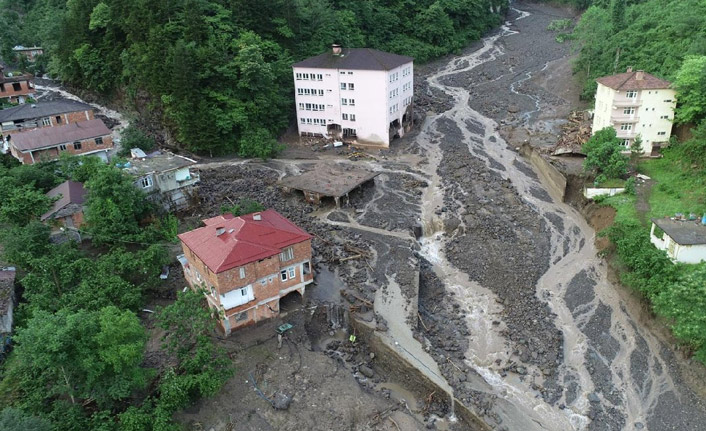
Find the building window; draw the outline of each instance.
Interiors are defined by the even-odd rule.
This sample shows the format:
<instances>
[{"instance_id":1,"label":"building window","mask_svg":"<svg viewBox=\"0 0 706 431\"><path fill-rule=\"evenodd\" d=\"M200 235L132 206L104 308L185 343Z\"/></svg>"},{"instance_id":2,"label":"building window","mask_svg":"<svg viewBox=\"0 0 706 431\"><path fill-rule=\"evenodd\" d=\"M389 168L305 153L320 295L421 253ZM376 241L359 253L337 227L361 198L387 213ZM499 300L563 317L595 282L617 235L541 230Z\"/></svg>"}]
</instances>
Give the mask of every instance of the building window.
<instances>
[{"instance_id":1,"label":"building window","mask_svg":"<svg viewBox=\"0 0 706 431\"><path fill-rule=\"evenodd\" d=\"M351 106L355 106L355 99L349 99L349 105Z\"/></svg>"},{"instance_id":2,"label":"building window","mask_svg":"<svg viewBox=\"0 0 706 431\"><path fill-rule=\"evenodd\" d=\"M80 150L82 146L81 143L77 141L73 143L73 146L74 150Z\"/></svg>"},{"instance_id":3,"label":"building window","mask_svg":"<svg viewBox=\"0 0 706 431\"><path fill-rule=\"evenodd\" d=\"M300 118L300 122L301 124L305 124L305 118Z\"/></svg>"},{"instance_id":4,"label":"building window","mask_svg":"<svg viewBox=\"0 0 706 431\"><path fill-rule=\"evenodd\" d=\"M344 71L340 71L341 76L342 75L345 75L347 73Z\"/></svg>"},{"instance_id":5,"label":"building window","mask_svg":"<svg viewBox=\"0 0 706 431\"><path fill-rule=\"evenodd\" d=\"M99 146L103 145L103 141L102 137L97 137L96 139L95 137L95 142L96 146Z\"/></svg>"},{"instance_id":6,"label":"building window","mask_svg":"<svg viewBox=\"0 0 706 431\"><path fill-rule=\"evenodd\" d=\"M42 118L42 125L45 126L49 126L51 125L51 121L49 117L44 117L46 118Z\"/></svg>"},{"instance_id":7,"label":"building window","mask_svg":"<svg viewBox=\"0 0 706 431\"><path fill-rule=\"evenodd\" d=\"M322 81L323 79L323 75L321 74L317 74L317 79L318 81Z\"/></svg>"},{"instance_id":8,"label":"building window","mask_svg":"<svg viewBox=\"0 0 706 431\"><path fill-rule=\"evenodd\" d=\"M285 269L283 271L282 269L280 273L281 281L287 281L287 270Z\"/></svg>"},{"instance_id":9,"label":"building window","mask_svg":"<svg viewBox=\"0 0 706 431\"><path fill-rule=\"evenodd\" d=\"M295 75L296 79L295 77L296 80L301 80L302 78L302 74L300 73L296 73Z\"/></svg>"},{"instance_id":10,"label":"building window","mask_svg":"<svg viewBox=\"0 0 706 431\"><path fill-rule=\"evenodd\" d=\"M319 89L318 91L318 95L321 96L325 95L324 94L324 90L323 89Z\"/></svg>"},{"instance_id":11,"label":"building window","mask_svg":"<svg viewBox=\"0 0 706 431\"><path fill-rule=\"evenodd\" d=\"M342 119L344 120L348 120L348 115L347 113L343 113L342 115Z\"/></svg>"},{"instance_id":12,"label":"building window","mask_svg":"<svg viewBox=\"0 0 706 431\"><path fill-rule=\"evenodd\" d=\"M355 114L350 114L350 121L356 121L356 119Z\"/></svg>"},{"instance_id":13,"label":"building window","mask_svg":"<svg viewBox=\"0 0 706 431\"><path fill-rule=\"evenodd\" d=\"M348 90L354 90L354 84L352 83L348 83Z\"/></svg>"},{"instance_id":14,"label":"building window","mask_svg":"<svg viewBox=\"0 0 706 431\"><path fill-rule=\"evenodd\" d=\"M240 269L239 267L239 275L241 279L245 278L246 274L245 267L241 267Z\"/></svg>"},{"instance_id":15,"label":"building window","mask_svg":"<svg viewBox=\"0 0 706 431\"><path fill-rule=\"evenodd\" d=\"M293 259L294 255L293 251L293 247L289 247L281 251L280 256L280 260L281 262L285 262Z\"/></svg>"},{"instance_id":16,"label":"building window","mask_svg":"<svg viewBox=\"0 0 706 431\"><path fill-rule=\"evenodd\" d=\"M628 139L624 139L621 143L621 145L625 147L629 147L630 145L630 140Z\"/></svg>"},{"instance_id":17,"label":"building window","mask_svg":"<svg viewBox=\"0 0 706 431\"><path fill-rule=\"evenodd\" d=\"M349 74L347 75L353 75L353 72L351 71L346 72Z\"/></svg>"},{"instance_id":18,"label":"building window","mask_svg":"<svg viewBox=\"0 0 706 431\"><path fill-rule=\"evenodd\" d=\"M67 147L66 144L60 144L59 146L59 150L62 151L66 151Z\"/></svg>"},{"instance_id":19,"label":"building window","mask_svg":"<svg viewBox=\"0 0 706 431\"><path fill-rule=\"evenodd\" d=\"M662 119L669 119L669 116L668 115L664 115L664 116L659 117Z\"/></svg>"},{"instance_id":20,"label":"building window","mask_svg":"<svg viewBox=\"0 0 706 431\"><path fill-rule=\"evenodd\" d=\"M297 94L299 95L303 95L303 90L302 88L298 88L297 90Z\"/></svg>"},{"instance_id":21,"label":"building window","mask_svg":"<svg viewBox=\"0 0 706 431\"><path fill-rule=\"evenodd\" d=\"M304 110L304 105L305 107L304 103L299 103L299 110Z\"/></svg>"},{"instance_id":22,"label":"building window","mask_svg":"<svg viewBox=\"0 0 706 431\"><path fill-rule=\"evenodd\" d=\"M346 83L342 83L340 84L341 90L346 90Z\"/></svg>"},{"instance_id":23,"label":"building window","mask_svg":"<svg viewBox=\"0 0 706 431\"><path fill-rule=\"evenodd\" d=\"M56 116L55 119L57 124L62 124L62 120L61 116Z\"/></svg>"},{"instance_id":24,"label":"building window","mask_svg":"<svg viewBox=\"0 0 706 431\"><path fill-rule=\"evenodd\" d=\"M668 99L663 101L666 103L670 103L673 101L670 99Z\"/></svg>"},{"instance_id":25,"label":"building window","mask_svg":"<svg viewBox=\"0 0 706 431\"><path fill-rule=\"evenodd\" d=\"M660 136L662 136L666 135L666 132L662 131L663 132L658 132L659 137Z\"/></svg>"},{"instance_id":26,"label":"building window","mask_svg":"<svg viewBox=\"0 0 706 431\"><path fill-rule=\"evenodd\" d=\"M153 182L151 176L146 176L148 177L144 177L139 180L140 186L143 188L148 188L153 186Z\"/></svg>"},{"instance_id":27,"label":"building window","mask_svg":"<svg viewBox=\"0 0 706 431\"><path fill-rule=\"evenodd\" d=\"M626 123L622 124L621 123L620 130L624 131L628 131L632 130L632 125L630 124L624 124Z\"/></svg>"},{"instance_id":28,"label":"building window","mask_svg":"<svg viewBox=\"0 0 706 431\"><path fill-rule=\"evenodd\" d=\"M307 118L306 120L306 124L310 125L312 124L312 120L311 118Z\"/></svg>"},{"instance_id":29,"label":"building window","mask_svg":"<svg viewBox=\"0 0 706 431\"><path fill-rule=\"evenodd\" d=\"M343 136L346 137L356 137L357 135L356 129L350 128L343 128Z\"/></svg>"},{"instance_id":30,"label":"building window","mask_svg":"<svg viewBox=\"0 0 706 431\"><path fill-rule=\"evenodd\" d=\"M311 111L312 109L312 104L308 103L305 104L305 108L307 111Z\"/></svg>"},{"instance_id":31,"label":"building window","mask_svg":"<svg viewBox=\"0 0 706 431\"><path fill-rule=\"evenodd\" d=\"M348 99L344 98L341 99L341 104L343 105L347 105L348 103Z\"/></svg>"},{"instance_id":32,"label":"building window","mask_svg":"<svg viewBox=\"0 0 706 431\"><path fill-rule=\"evenodd\" d=\"M21 91L21 84L19 83L13 83L13 90L17 91Z\"/></svg>"},{"instance_id":33,"label":"building window","mask_svg":"<svg viewBox=\"0 0 706 431\"><path fill-rule=\"evenodd\" d=\"M627 108L625 108L623 112L626 115L633 115L635 112L635 108L631 107Z\"/></svg>"},{"instance_id":34,"label":"building window","mask_svg":"<svg viewBox=\"0 0 706 431\"><path fill-rule=\"evenodd\" d=\"M637 96L637 92L635 91L627 91L626 93L626 97L629 98L636 98Z\"/></svg>"},{"instance_id":35,"label":"building window","mask_svg":"<svg viewBox=\"0 0 706 431\"><path fill-rule=\"evenodd\" d=\"M309 75L308 73L304 73L303 75L303 79L308 80L309 80Z\"/></svg>"},{"instance_id":36,"label":"building window","mask_svg":"<svg viewBox=\"0 0 706 431\"><path fill-rule=\"evenodd\" d=\"M302 271L303 275L307 275L311 273L311 266L309 261L303 263Z\"/></svg>"},{"instance_id":37,"label":"building window","mask_svg":"<svg viewBox=\"0 0 706 431\"><path fill-rule=\"evenodd\" d=\"M295 269L295 267L290 267L288 270L289 279L294 279L296 274Z\"/></svg>"}]
</instances>

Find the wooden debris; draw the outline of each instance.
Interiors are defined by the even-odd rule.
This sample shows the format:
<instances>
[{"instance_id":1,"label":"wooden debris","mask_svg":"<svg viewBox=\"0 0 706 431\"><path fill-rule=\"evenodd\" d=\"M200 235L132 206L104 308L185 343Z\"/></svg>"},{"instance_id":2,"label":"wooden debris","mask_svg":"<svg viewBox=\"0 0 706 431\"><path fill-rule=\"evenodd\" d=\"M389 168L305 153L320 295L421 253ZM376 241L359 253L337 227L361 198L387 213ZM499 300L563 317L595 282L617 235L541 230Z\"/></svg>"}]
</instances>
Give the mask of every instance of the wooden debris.
<instances>
[{"instance_id":1,"label":"wooden debris","mask_svg":"<svg viewBox=\"0 0 706 431\"><path fill-rule=\"evenodd\" d=\"M553 155L585 155L582 151L582 146L591 138L591 119L587 112L583 111L572 111L567 119L567 123L562 126L561 134L555 146L549 151Z\"/></svg>"}]
</instances>

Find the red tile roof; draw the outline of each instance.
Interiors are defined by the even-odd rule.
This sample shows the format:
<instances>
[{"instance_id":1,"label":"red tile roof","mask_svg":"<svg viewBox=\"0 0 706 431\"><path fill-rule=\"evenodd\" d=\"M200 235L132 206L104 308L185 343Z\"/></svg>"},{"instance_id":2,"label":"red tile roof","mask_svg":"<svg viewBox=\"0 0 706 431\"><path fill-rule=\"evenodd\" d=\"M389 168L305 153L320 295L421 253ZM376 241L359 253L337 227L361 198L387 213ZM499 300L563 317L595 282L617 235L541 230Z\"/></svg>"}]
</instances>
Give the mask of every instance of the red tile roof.
<instances>
[{"instance_id":1,"label":"red tile roof","mask_svg":"<svg viewBox=\"0 0 706 431\"><path fill-rule=\"evenodd\" d=\"M279 254L282 249L294 244L308 240L312 236L275 211L270 209L263 212L250 214L238 217L228 214L204 220L205 226L179 235L180 240L216 274L251 262L264 259ZM255 214L260 214L260 220L253 220Z\"/></svg>"},{"instance_id":2,"label":"red tile roof","mask_svg":"<svg viewBox=\"0 0 706 431\"><path fill-rule=\"evenodd\" d=\"M102 120L98 119L91 120L68 124L63 126L53 127L46 127L13 135L11 139L10 144L19 150L24 151L56 146L63 143L70 143L87 139L106 136L111 134L110 130L106 127Z\"/></svg>"},{"instance_id":3,"label":"red tile roof","mask_svg":"<svg viewBox=\"0 0 706 431\"><path fill-rule=\"evenodd\" d=\"M656 77L648 73L640 71L632 71L595 79L599 83L616 90L621 90L625 91L630 90L659 89L665 89L669 88L671 84L670 82ZM638 79L640 73L642 78Z\"/></svg>"}]
</instances>

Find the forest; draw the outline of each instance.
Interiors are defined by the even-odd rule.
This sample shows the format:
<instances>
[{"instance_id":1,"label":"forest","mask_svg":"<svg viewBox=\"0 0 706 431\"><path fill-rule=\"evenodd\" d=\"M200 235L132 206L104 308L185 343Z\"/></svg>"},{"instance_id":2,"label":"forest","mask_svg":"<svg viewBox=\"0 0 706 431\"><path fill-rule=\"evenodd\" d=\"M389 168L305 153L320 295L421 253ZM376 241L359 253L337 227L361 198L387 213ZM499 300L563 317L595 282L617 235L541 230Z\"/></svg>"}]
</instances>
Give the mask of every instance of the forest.
<instances>
[{"instance_id":1,"label":"forest","mask_svg":"<svg viewBox=\"0 0 706 431\"><path fill-rule=\"evenodd\" d=\"M237 154L244 156L270 157L277 149L276 139L289 125L294 112L291 64L309 56L320 54L336 42L348 47L369 47L412 56L419 63L459 50L499 23L507 5L507 0L268 0L266 8L258 0L2 0L0 22L0 54L7 55L12 46L40 44L46 49L46 70L66 83L111 98L118 98L155 115L152 120L170 131L180 146L192 152L208 155Z\"/></svg>"}]
</instances>

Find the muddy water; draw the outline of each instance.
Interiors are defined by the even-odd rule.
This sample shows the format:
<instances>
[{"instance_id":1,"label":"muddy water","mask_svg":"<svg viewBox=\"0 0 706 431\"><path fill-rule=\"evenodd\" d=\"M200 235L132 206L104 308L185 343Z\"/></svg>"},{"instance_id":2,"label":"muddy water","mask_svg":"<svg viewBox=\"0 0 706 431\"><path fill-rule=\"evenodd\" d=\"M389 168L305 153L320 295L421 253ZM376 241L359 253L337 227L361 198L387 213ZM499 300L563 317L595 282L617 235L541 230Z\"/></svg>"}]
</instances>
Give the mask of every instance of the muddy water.
<instances>
[{"instance_id":1,"label":"muddy water","mask_svg":"<svg viewBox=\"0 0 706 431\"><path fill-rule=\"evenodd\" d=\"M466 89L442 84L442 78L469 71L486 62L494 61L505 54L501 40L517 33L508 21L498 33L484 39L481 49L454 59L428 78L430 85L454 98L453 108L439 115L428 117L418 139L429 161L425 170L431 184L424 192L421 217L424 228L421 253L429 261L449 292L455 293L473 334L466 354L467 365L478 373L473 389L498 397L492 411L509 430L529 430L702 429L703 410L690 392L677 382L669 353L656 337L639 327L628 308L607 278L607 272L593 245L594 233L580 214L568 206L537 191L545 189L536 175L518 168L520 156L510 149L497 132L498 123L469 108L469 93ZM444 205L445 184L437 171L443 156L439 143L443 134L439 126L441 120L451 120L461 130L469 151L484 160L488 167L512 182L513 186L537 215L545 220L551 237L551 265L536 285L536 296L547 303L556 316L554 324L563 334L563 361L559 366L556 381L563 389L559 400L546 401L535 388L544 384L542 371L529 365L531 380L501 373L492 366L493 361L509 361L512 347L503 334L503 326L490 323L500 319L501 308L493 292L474 282L447 259L444 250L448 237L439 232L443 224L438 210ZM536 108L520 114L520 118L528 127L533 115L541 109L539 99L530 96ZM531 77L533 72L527 71L506 90L518 94L515 87ZM516 10L516 20L532 19L530 13ZM483 152L471 150L481 142ZM477 125L469 128L468 119Z\"/></svg>"}]
</instances>

